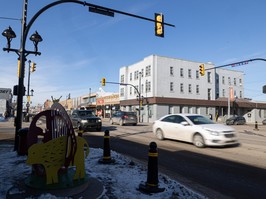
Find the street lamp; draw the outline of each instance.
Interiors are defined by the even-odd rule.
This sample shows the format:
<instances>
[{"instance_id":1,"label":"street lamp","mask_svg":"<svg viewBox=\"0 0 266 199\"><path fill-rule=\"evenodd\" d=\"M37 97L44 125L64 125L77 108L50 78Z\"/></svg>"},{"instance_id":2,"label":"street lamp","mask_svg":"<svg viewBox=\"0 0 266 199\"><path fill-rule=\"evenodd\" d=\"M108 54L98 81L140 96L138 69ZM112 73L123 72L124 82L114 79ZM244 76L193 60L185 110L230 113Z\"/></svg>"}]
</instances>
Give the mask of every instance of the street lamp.
<instances>
[{"instance_id":1,"label":"street lamp","mask_svg":"<svg viewBox=\"0 0 266 199\"><path fill-rule=\"evenodd\" d=\"M11 52L9 51L14 52L19 56L18 71L18 80L17 101L17 112L15 120L15 124L16 128L15 133L15 139L14 150L17 151L18 149L18 133L22 126L22 121L23 101L23 97L25 94L24 80L25 66L26 57L30 54L39 55L42 53L38 52L38 43L42 41L42 39L40 35L36 32L30 37L30 39L33 43L35 48L35 51L27 51L25 48L26 44L26 40L28 33L30 27L31 27L32 23L31 23L27 26L26 22L27 18L27 10L28 0L24 0L23 9L23 10L21 37L20 49L15 49L11 48L11 43L12 39L16 37L16 35L14 31L13 31L11 27L3 31L2 35L7 38L7 48L3 48L4 51Z\"/></svg>"}]
</instances>

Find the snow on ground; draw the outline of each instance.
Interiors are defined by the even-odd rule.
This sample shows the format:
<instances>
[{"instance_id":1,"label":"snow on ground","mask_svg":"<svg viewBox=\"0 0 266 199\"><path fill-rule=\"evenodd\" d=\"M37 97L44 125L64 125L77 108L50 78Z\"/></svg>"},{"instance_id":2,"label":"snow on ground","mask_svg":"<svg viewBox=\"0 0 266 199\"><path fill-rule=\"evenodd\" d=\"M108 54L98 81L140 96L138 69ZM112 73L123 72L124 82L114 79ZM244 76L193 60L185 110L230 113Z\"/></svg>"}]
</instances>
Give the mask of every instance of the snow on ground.
<instances>
[{"instance_id":1,"label":"snow on ground","mask_svg":"<svg viewBox=\"0 0 266 199\"><path fill-rule=\"evenodd\" d=\"M136 163L124 156L113 151L111 153L111 157L115 160L115 164L107 165L109 164L99 164L98 160L102 158L103 154L102 149L90 148L90 155L85 159L86 168L86 172L92 177L96 178L103 183L104 189L104 193L98 199L160 199L183 199L205 199L207 198L194 192L188 188L164 175L159 173L159 188L165 188L165 191L160 193L156 193L148 195L141 192L138 189L140 183L145 183L147 179L147 165L143 165ZM31 166L25 164L26 156L17 156L17 153L13 151L13 145L0 145L0 158L1 162L0 167L0 198L5 198L7 191L19 181L26 178L31 173ZM53 199L62 198L66 199L66 197L57 197L45 192L37 199Z\"/></svg>"}]
</instances>

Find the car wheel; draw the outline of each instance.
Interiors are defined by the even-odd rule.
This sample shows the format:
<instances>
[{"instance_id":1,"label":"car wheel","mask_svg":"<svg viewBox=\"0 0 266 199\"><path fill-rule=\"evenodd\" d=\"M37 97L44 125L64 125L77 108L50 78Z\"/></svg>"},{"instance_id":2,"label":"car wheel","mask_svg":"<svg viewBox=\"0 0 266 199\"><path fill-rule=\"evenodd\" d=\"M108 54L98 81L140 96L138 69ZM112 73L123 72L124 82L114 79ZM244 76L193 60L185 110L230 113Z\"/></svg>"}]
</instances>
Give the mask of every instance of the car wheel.
<instances>
[{"instance_id":1,"label":"car wheel","mask_svg":"<svg viewBox=\"0 0 266 199\"><path fill-rule=\"evenodd\" d=\"M121 126L125 125L123 124L123 120L120 120L119 122L120 126Z\"/></svg>"},{"instance_id":2,"label":"car wheel","mask_svg":"<svg viewBox=\"0 0 266 199\"><path fill-rule=\"evenodd\" d=\"M156 132L156 136L159 140L163 140L164 138L163 131L161 129L157 129Z\"/></svg>"},{"instance_id":3,"label":"car wheel","mask_svg":"<svg viewBox=\"0 0 266 199\"><path fill-rule=\"evenodd\" d=\"M193 139L193 143L196 147L200 148L204 148L205 146L204 140L202 136L199 134L195 134L197 135L194 135Z\"/></svg>"},{"instance_id":4,"label":"car wheel","mask_svg":"<svg viewBox=\"0 0 266 199\"><path fill-rule=\"evenodd\" d=\"M111 125L113 124L113 120L111 118L110 121L109 121Z\"/></svg>"}]
</instances>

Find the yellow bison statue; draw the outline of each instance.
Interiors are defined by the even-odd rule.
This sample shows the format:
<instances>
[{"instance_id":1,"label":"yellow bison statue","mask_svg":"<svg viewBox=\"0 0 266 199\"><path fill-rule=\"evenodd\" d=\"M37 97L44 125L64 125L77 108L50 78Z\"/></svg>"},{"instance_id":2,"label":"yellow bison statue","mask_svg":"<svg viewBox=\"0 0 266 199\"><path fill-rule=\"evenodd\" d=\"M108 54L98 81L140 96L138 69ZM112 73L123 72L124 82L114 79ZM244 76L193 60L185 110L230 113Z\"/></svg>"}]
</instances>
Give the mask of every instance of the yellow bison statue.
<instances>
[{"instance_id":1,"label":"yellow bison statue","mask_svg":"<svg viewBox=\"0 0 266 199\"><path fill-rule=\"evenodd\" d=\"M26 163L29 164L40 164L44 166L46 175L46 184L58 183L58 170L64 166L65 158L67 147L66 148L67 142L67 136L62 136L51 140L45 143L38 143L34 144L29 148L28 153L28 157ZM74 160L71 165L76 167L75 174L72 180L83 179L85 176L85 159L89 153L89 147L87 142L84 138L77 136L76 138L77 144L77 148L76 152L74 156ZM84 153L84 151L84 145L86 149Z\"/></svg>"}]
</instances>

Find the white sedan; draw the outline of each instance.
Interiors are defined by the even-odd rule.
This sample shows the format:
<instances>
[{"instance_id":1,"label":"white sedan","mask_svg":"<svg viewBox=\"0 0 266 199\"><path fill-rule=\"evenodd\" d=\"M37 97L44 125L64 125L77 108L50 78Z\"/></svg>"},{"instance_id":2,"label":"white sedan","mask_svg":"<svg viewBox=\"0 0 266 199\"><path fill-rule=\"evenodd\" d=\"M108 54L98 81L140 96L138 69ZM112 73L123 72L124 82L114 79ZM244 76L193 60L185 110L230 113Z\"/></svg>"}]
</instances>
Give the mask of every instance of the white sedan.
<instances>
[{"instance_id":1,"label":"white sedan","mask_svg":"<svg viewBox=\"0 0 266 199\"><path fill-rule=\"evenodd\" d=\"M183 141L193 143L197 147L201 148L205 146L222 146L229 145L238 144L238 139L235 131L232 127L221 124L217 124L208 118L204 116L196 114L171 114L163 117L153 123L153 132L158 139L162 140L166 138L171 139Z\"/></svg>"}]
</instances>

